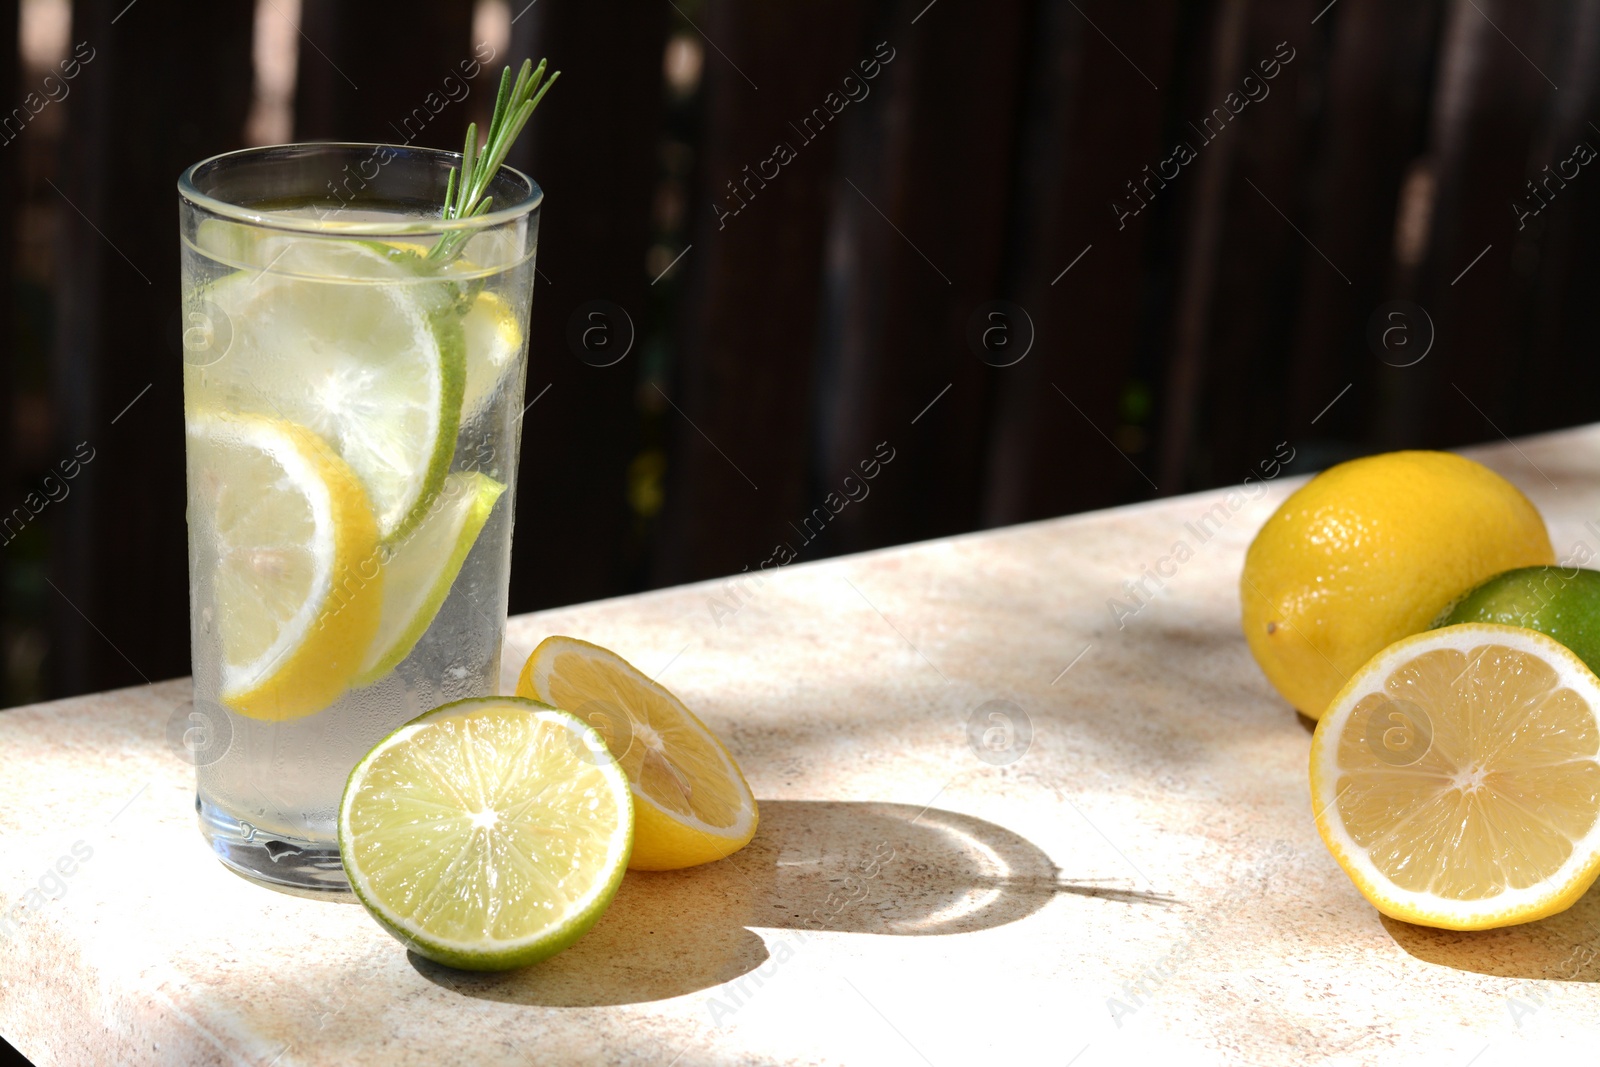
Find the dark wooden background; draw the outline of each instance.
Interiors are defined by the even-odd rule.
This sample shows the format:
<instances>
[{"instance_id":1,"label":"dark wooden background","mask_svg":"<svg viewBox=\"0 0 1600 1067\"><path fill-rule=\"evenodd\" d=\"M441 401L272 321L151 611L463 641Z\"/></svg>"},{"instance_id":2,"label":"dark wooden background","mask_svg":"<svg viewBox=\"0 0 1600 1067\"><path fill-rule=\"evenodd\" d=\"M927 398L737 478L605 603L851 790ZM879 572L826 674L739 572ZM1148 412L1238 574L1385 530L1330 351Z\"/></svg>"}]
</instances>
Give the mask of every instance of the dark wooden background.
<instances>
[{"instance_id":1,"label":"dark wooden background","mask_svg":"<svg viewBox=\"0 0 1600 1067\"><path fill-rule=\"evenodd\" d=\"M1303 471L1378 448L1455 445L1600 418L1594 295L1600 276L1600 165L1549 185L1548 206L1520 222L1514 204L1582 142L1599 147L1600 0L1216 0L1199 4L1089 0L821 0L740 5L729 0L510 0L305 0L298 6L292 137L396 141L396 125L510 17L508 56L548 55L563 74L515 157L546 189L528 392L521 481L514 571L512 605L520 611L737 572L788 539L805 559L1078 511L1241 480L1288 440ZM0 153L0 270L13 301L0 301L1 512L14 506L83 441L96 458L0 555L4 700L15 703L185 673L187 645L174 179L189 162L243 145L256 91L255 38L297 12L290 0L228 4L135 0L28 0L70 14L70 43L95 50L62 100L43 107ZM573 313L595 299L624 308L635 333L629 356L607 368L583 362L566 341ZM882 441L895 451L864 502L847 507L809 544L795 530ZM43 84L37 49L18 41L19 2L0 2L0 71L18 108ZM895 56L813 141L793 129L883 43ZM490 93L484 80L425 127L419 142L453 148ZM1115 207L1183 140L1198 151L1141 211L1120 221ZM797 155L732 218L712 209L783 140ZM1003 300L1017 364L981 359L972 322ZM1264 84L1266 91L1205 142L1191 124ZM1408 301L1390 349L1370 342L1373 318L1392 301ZM1259 63L1293 52L1275 78L1260 83Z\"/></svg>"}]
</instances>

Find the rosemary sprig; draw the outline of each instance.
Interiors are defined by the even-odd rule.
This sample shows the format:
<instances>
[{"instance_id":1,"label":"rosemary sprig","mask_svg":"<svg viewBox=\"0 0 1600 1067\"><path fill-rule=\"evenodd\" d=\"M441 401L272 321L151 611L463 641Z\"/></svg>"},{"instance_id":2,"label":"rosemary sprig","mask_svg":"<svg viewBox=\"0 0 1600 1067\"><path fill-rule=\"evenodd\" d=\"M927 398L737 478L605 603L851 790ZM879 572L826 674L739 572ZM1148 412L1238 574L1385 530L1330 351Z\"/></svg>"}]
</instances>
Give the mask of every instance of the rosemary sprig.
<instances>
[{"instance_id":1,"label":"rosemary sprig","mask_svg":"<svg viewBox=\"0 0 1600 1067\"><path fill-rule=\"evenodd\" d=\"M492 209L493 198L486 194L489 185L543 96L559 77L559 70L545 80L546 60L542 60L536 68L526 59L513 85L511 67L507 66L502 75L495 105L484 144L478 146L476 123L469 124L459 168L451 169L441 218L448 220L476 217ZM464 231L454 231L444 235L431 249L427 259L445 263L456 254L467 235Z\"/></svg>"}]
</instances>

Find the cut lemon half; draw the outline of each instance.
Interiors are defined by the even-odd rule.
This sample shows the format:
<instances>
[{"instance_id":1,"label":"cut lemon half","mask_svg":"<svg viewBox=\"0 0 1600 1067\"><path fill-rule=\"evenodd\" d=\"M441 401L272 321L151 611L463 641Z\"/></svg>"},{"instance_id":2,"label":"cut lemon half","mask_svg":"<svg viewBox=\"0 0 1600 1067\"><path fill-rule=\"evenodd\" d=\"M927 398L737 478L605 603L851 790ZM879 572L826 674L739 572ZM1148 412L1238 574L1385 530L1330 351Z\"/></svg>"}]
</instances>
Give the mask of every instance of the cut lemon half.
<instances>
[{"instance_id":1,"label":"cut lemon half","mask_svg":"<svg viewBox=\"0 0 1600 1067\"><path fill-rule=\"evenodd\" d=\"M1492 928L1540 919L1568 908L1590 887L1600 869L1600 682L1570 650L1535 631L1491 624L1461 624L1419 634L1390 645L1365 664L1337 695L1317 725L1311 748L1310 783L1317 828L1330 851L1366 898L1384 914L1408 922L1459 930Z\"/></svg>"},{"instance_id":2,"label":"cut lemon half","mask_svg":"<svg viewBox=\"0 0 1600 1067\"><path fill-rule=\"evenodd\" d=\"M366 686L384 676L409 654L437 615L505 486L481 473L450 474L423 518L404 536L383 546L382 563L386 591L378 631L353 685Z\"/></svg>"},{"instance_id":3,"label":"cut lemon half","mask_svg":"<svg viewBox=\"0 0 1600 1067\"><path fill-rule=\"evenodd\" d=\"M490 406L510 368L515 366L523 345L523 333L511 308L496 292L480 291L462 320L466 350L466 371L461 421L464 426L477 418Z\"/></svg>"},{"instance_id":4,"label":"cut lemon half","mask_svg":"<svg viewBox=\"0 0 1600 1067\"><path fill-rule=\"evenodd\" d=\"M320 711L342 694L378 628L383 581L377 565L378 529L360 482L346 464L308 429L261 417L220 415L190 417L187 426L190 541L195 545L194 595L199 617L195 626L214 630L222 651L221 701L247 717L270 720L292 719Z\"/></svg>"},{"instance_id":5,"label":"cut lemon half","mask_svg":"<svg viewBox=\"0 0 1600 1067\"><path fill-rule=\"evenodd\" d=\"M720 859L743 847L754 835L758 819L757 804L735 761L718 739L679 699L610 650L573 638L554 635L541 642L526 662L515 692L567 710L599 731L626 773L634 794L636 827L632 867L647 870L677 869Z\"/></svg>"},{"instance_id":6,"label":"cut lemon half","mask_svg":"<svg viewBox=\"0 0 1600 1067\"><path fill-rule=\"evenodd\" d=\"M449 468L456 442L465 369L465 348L460 317L453 307L455 285L419 275L415 253L371 242L301 238L271 238L258 242L251 254L271 257L267 269L227 274L201 293L226 317L231 343L223 357L205 365L185 364L185 395L190 408L252 412L304 425L326 440L356 473L366 488L383 537L397 536L419 521Z\"/></svg>"},{"instance_id":7,"label":"cut lemon half","mask_svg":"<svg viewBox=\"0 0 1600 1067\"><path fill-rule=\"evenodd\" d=\"M339 849L351 888L378 922L413 951L448 966L476 970L503 970L532 964L568 946L590 928L613 899L627 865L633 830L632 802L626 778L596 733L571 715L517 698L489 697L449 703L401 727L374 747L349 775L339 812Z\"/></svg>"}]
</instances>

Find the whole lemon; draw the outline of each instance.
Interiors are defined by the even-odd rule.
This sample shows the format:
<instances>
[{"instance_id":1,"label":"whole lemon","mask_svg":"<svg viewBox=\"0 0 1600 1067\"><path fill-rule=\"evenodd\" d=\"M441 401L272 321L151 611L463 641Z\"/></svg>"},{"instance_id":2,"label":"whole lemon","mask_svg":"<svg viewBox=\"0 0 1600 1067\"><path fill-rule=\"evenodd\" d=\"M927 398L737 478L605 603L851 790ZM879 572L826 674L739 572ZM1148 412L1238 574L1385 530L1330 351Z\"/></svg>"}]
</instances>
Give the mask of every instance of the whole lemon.
<instances>
[{"instance_id":1,"label":"whole lemon","mask_svg":"<svg viewBox=\"0 0 1600 1067\"><path fill-rule=\"evenodd\" d=\"M1280 694L1305 715L1318 719L1341 686L1373 655L1399 639L1423 631L1456 597L1489 577L1512 568L1554 564L1554 554L1543 520L1529 500L1512 484L1480 464L1447 452L1403 451L1362 458L1329 468L1292 494L1266 522L1248 549L1240 583L1243 631L1257 663Z\"/></svg>"}]
</instances>

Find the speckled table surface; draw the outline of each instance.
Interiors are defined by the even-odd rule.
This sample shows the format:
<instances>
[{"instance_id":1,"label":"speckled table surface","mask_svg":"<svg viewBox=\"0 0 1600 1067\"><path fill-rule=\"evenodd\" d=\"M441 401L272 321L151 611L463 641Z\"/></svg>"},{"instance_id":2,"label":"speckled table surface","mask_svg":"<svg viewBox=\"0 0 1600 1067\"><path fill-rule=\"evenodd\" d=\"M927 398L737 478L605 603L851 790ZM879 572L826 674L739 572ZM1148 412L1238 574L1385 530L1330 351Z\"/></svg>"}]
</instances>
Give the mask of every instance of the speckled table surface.
<instances>
[{"instance_id":1,"label":"speckled table surface","mask_svg":"<svg viewBox=\"0 0 1600 1067\"><path fill-rule=\"evenodd\" d=\"M1156 1056L1181 1062L1510 1064L1534 1045L1593 1047L1600 1029L1600 893L1544 923L1477 934L1436 932L1380 919L1327 856L1311 824L1305 774L1308 731L1256 671L1238 631L1237 572L1250 536L1296 481L1270 482L790 568L740 590L711 583L518 617L508 631L506 683L540 637L567 632L613 647L672 686L728 741L762 803L762 830L749 848L721 864L670 874L630 873L609 913L576 947L536 968L504 976L464 976L410 957L356 906L281 896L229 875L206 851L194 826L192 771L168 746L167 721L188 695L182 680L0 713L0 1033L38 1063L449 1064L1125 1064ZM1600 556L1600 427L1473 450L1520 485L1543 508L1561 556L1581 543Z\"/></svg>"}]
</instances>

